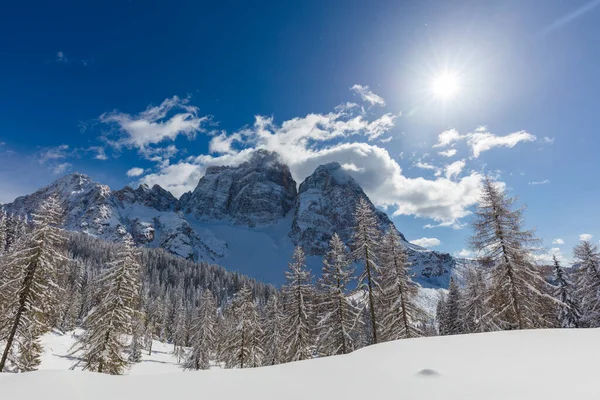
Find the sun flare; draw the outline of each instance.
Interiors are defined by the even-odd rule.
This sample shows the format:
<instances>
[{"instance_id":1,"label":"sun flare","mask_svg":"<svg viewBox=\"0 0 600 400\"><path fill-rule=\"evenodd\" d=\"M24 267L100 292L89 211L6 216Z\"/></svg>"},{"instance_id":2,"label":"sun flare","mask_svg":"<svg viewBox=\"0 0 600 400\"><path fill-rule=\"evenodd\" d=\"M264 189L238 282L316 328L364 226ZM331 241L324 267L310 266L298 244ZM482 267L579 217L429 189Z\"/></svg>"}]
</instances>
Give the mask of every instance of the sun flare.
<instances>
[{"instance_id":1,"label":"sun flare","mask_svg":"<svg viewBox=\"0 0 600 400\"><path fill-rule=\"evenodd\" d=\"M449 73L445 73L437 77L433 80L432 85L432 91L435 96L442 99L446 99L454 96L458 92L459 86L459 82L457 76L453 74Z\"/></svg>"}]
</instances>

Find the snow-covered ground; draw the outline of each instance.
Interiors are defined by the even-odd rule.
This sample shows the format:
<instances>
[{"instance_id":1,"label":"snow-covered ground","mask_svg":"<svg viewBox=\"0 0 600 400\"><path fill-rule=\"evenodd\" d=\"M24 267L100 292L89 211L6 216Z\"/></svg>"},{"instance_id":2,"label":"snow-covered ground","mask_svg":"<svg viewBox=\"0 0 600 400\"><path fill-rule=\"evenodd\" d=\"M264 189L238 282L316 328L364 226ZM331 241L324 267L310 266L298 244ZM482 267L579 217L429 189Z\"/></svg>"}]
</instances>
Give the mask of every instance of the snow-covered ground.
<instances>
[{"instance_id":1,"label":"snow-covered ground","mask_svg":"<svg viewBox=\"0 0 600 400\"><path fill-rule=\"evenodd\" d=\"M258 399L262 400L329 399L438 399L459 400L484 399L600 399L600 386L596 367L600 329L581 330L554 330L518 331L415 339L386 343L369 347L348 355L247 370L214 370L182 373L167 354L161 363L157 357L133 368L130 376L110 376L78 371L63 370L71 363L50 359L50 355L45 356L41 371L23 374L0 374L0 397L8 399L42 399L46 400L93 399L136 399L153 400L198 398L209 399ZM54 353L59 354L67 347L68 336L55 337ZM58 368L62 370L49 370L45 368Z\"/></svg>"}]
</instances>

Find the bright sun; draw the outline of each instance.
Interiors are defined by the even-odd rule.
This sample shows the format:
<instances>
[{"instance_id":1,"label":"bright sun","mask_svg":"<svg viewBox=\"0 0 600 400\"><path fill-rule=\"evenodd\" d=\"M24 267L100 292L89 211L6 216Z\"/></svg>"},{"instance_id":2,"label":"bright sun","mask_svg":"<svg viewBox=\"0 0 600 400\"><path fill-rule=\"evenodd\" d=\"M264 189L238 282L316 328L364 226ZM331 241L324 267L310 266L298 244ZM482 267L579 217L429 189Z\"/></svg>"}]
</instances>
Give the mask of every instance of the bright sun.
<instances>
[{"instance_id":1,"label":"bright sun","mask_svg":"<svg viewBox=\"0 0 600 400\"><path fill-rule=\"evenodd\" d=\"M435 78L432 84L432 88L433 94L437 97L442 99L446 99L451 97L455 95L459 88L459 84L457 76L449 73L446 73Z\"/></svg>"}]
</instances>

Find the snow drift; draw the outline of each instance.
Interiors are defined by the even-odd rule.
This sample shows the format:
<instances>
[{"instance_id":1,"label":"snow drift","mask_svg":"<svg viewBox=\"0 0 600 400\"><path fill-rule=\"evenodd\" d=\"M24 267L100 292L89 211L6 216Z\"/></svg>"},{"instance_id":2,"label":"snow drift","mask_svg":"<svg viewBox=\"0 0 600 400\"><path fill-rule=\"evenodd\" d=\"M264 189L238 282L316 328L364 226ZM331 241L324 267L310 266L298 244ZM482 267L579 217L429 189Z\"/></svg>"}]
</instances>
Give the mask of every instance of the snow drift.
<instances>
[{"instance_id":1,"label":"snow drift","mask_svg":"<svg viewBox=\"0 0 600 400\"><path fill-rule=\"evenodd\" d=\"M7 374L0 375L0 392L5 399L43 399L48 400L91 399L133 399L156 400L185 398L228 399L388 399L547 399L599 399L600 395L594 349L600 340L600 329L548 330L502 332L404 340L371 346L347 355L246 370L220 370L142 375L110 376L78 371L48 370L15 375ZM166 371L175 371L170 364Z\"/></svg>"}]
</instances>

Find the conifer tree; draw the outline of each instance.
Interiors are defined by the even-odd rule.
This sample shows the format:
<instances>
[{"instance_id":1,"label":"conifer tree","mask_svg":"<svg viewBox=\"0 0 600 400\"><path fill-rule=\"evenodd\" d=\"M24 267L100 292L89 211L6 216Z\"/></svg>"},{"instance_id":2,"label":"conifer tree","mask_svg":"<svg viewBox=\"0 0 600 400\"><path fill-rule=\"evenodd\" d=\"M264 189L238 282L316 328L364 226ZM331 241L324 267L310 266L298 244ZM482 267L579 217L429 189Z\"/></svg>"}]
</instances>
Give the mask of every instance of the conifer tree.
<instances>
[{"instance_id":1,"label":"conifer tree","mask_svg":"<svg viewBox=\"0 0 600 400\"><path fill-rule=\"evenodd\" d=\"M508 197L497 183L486 177L483 184L481 197L476 211L473 225L475 232L471 240L472 246L481 256L481 261L491 265L488 304L490 308L490 322L500 329L525 329L551 326L551 321L547 321L548 309L554 307L554 298L547 293L551 288L541 275L540 271L535 265L532 255L532 246L538 242L532 231L523 230L523 209L512 210L516 199Z\"/></svg>"},{"instance_id":2,"label":"conifer tree","mask_svg":"<svg viewBox=\"0 0 600 400\"><path fill-rule=\"evenodd\" d=\"M319 284L320 291L318 308L319 312L318 328L319 332L319 353L326 356L350 353L354 349L353 336L353 331L358 319L359 312L348 299L349 286L354 278L349 255L344 244L335 232L329 243L329 250L323 261L322 275Z\"/></svg>"},{"instance_id":3,"label":"conifer tree","mask_svg":"<svg viewBox=\"0 0 600 400\"><path fill-rule=\"evenodd\" d=\"M263 323L264 338L263 342L265 345L265 352L264 365L276 365L282 363L284 360L284 354L283 350L284 344L284 330L282 325L284 317L278 294L271 296L267 303Z\"/></svg>"},{"instance_id":4,"label":"conifer tree","mask_svg":"<svg viewBox=\"0 0 600 400\"><path fill-rule=\"evenodd\" d=\"M419 308L415 301L415 297L417 293L417 287L412 284L409 275L409 263L405 248L402 246L400 238L394 227L391 224L382 241L381 252L381 281L382 299L381 322L381 340L394 340L421 336L421 332L418 326L418 322L423 319L424 311Z\"/></svg>"},{"instance_id":5,"label":"conifer tree","mask_svg":"<svg viewBox=\"0 0 600 400\"><path fill-rule=\"evenodd\" d=\"M76 345L76 350L83 350L84 370L87 370L116 375L122 373L128 362L124 354L127 344L125 335L131 335L138 316L140 279L141 267L139 261L139 252L134 246L131 236L127 234L124 238L121 248L117 251L114 261L110 262L105 272L100 275L96 284L97 289L103 294L99 303L86 318L85 324L86 330Z\"/></svg>"},{"instance_id":6,"label":"conifer tree","mask_svg":"<svg viewBox=\"0 0 600 400\"><path fill-rule=\"evenodd\" d=\"M597 246L586 240L582 240L580 244L573 249L574 261L578 267L575 273L576 283L576 296L580 302L581 316L581 325L584 327L600 327L600 253Z\"/></svg>"},{"instance_id":7,"label":"conifer tree","mask_svg":"<svg viewBox=\"0 0 600 400\"><path fill-rule=\"evenodd\" d=\"M0 373L4 368L15 341L22 347L26 342L31 346L27 359L30 366L36 364L35 360L42 348L36 344L39 336L50 328L49 315L58 309L61 288L57 285L58 276L62 271L66 258L64 249L65 239L59 227L63 211L56 197L52 195L42 203L39 210L33 216L34 229L32 233L14 240L7 263L0 272L0 341L5 343L4 351L0 360Z\"/></svg>"},{"instance_id":8,"label":"conifer tree","mask_svg":"<svg viewBox=\"0 0 600 400\"><path fill-rule=\"evenodd\" d=\"M460 309L461 299L461 294L458 286L452 277L449 284L448 293L446 297L444 306L445 308L444 313L444 317L441 321L445 335L453 335L463 333L461 321Z\"/></svg>"},{"instance_id":9,"label":"conifer tree","mask_svg":"<svg viewBox=\"0 0 600 400\"><path fill-rule=\"evenodd\" d=\"M561 304L558 305L558 318L561 328L578 328L580 324L581 314L578 303L573 296L573 288L571 283L565 275L565 273L555 255L553 255L554 271L554 281L556 285L555 296L560 300Z\"/></svg>"},{"instance_id":10,"label":"conifer tree","mask_svg":"<svg viewBox=\"0 0 600 400\"><path fill-rule=\"evenodd\" d=\"M7 221L8 217L4 211L0 209L0 258L5 252L6 243L7 229ZM0 270L2 269L2 265L0 262Z\"/></svg>"},{"instance_id":11,"label":"conifer tree","mask_svg":"<svg viewBox=\"0 0 600 400\"><path fill-rule=\"evenodd\" d=\"M217 308L215 300L212 294L209 290L205 290L202 294L192 330L191 345L191 350L184 364L184 368L197 370L202 369L210 369L210 361L214 359L216 348L216 342Z\"/></svg>"},{"instance_id":12,"label":"conifer tree","mask_svg":"<svg viewBox=\"0 0 600 400\"><path fill-rule=\"evenodd\" d=\"M289 271L286 271L286 284L283 288L284 300L284 320L283 324L286 330L285 341L285 357L287 361L297 361L311 358L314 347L314 330L311 323L313 319L313 307L312 300L314 296L314 291L311 275L305 264L305 257L304 252L300 246L297 246L294 251L292 262L289 265Z\"/></svg>"},{"instance_id":13,"label":"conifer tree","mask_svg":"<svg viewBox=\"0 0 600 400\"><path fill-rule=\"evenodd\" d=\"M355 220L355 225L353 237L354 251L353 255L356 260L360 260L364 265L364 268L358 279L359 287L365 290L367 294L367 305L370 319L371 337L371 342L375 344L379 341L378 336L379 322L377 318L376 306L377 298L380 294L379 279L379 268L377 264L377 251L380 235L378 221L372 208L364 198L361 198L357 204L354 216Z\"/></svg>"},{"instance_id":14,"label":"conifer tree","mask_svg":"<svg viewBox=\"0 0 600 400\"><path fill-rule=\"evenodd\" d=\"M482 269L469 266L466 272L466 282L464 290L461 297L460 311L462 324L462 328L465 333L476 333L485 332L491 330L487 320L489 311L486 303L487 289L486 281L483 275Z\"/></svg>"},{"instance_id":15,"label":"conifer tree","mask_svg":"<svg viewBox=\"0 0 600 400\"><path fill-rule=\"evenodd\" d=\"M261 341L263 334L259 319L257 308L253 298L251 289L245 284L236 295L233 302L231 311L229 315L231 322L227 333L223 351L225 356L225 363L227 368L251 368L261 366L264 353L263 347Z\"/></svg>"}]
</instances>

